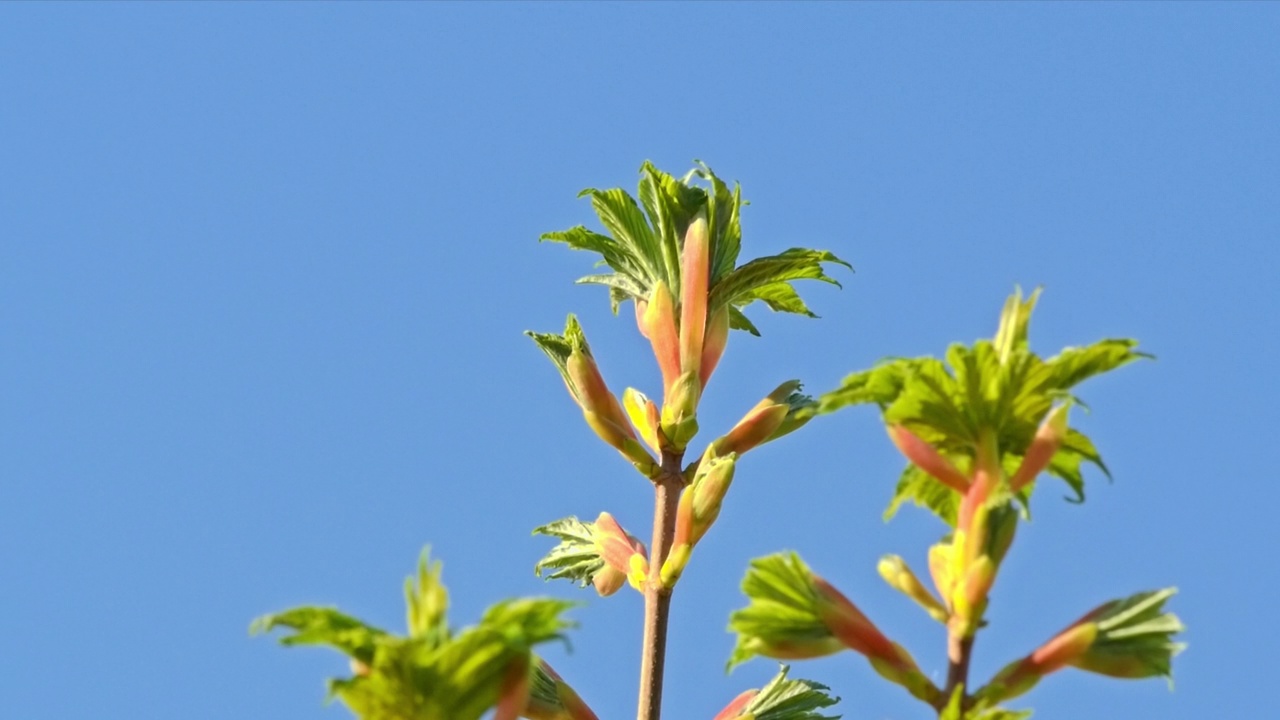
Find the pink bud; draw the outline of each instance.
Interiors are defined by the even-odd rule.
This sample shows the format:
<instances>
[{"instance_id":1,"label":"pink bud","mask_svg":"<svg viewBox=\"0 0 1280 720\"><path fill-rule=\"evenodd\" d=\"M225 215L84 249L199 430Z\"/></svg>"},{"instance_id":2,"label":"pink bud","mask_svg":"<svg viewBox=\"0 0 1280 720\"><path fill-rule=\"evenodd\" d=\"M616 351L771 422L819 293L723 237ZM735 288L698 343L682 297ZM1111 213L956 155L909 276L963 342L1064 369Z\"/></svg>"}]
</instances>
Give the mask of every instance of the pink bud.
<instances>
[{"instance_id":1,"label":"pink bud","mask_svg":"<svg viewBox=\"0 0 1280 720\"><path fill-rule=\"evenodd\" d=\"M680 364L679 336L676 321L674 300L665 283L659 281L651 292L650 298L645 307L642 323L644 329L642 334L650 340L663 379L664 395L670 391L671 386L681 374Z\"/></svg>"},{"instance_id":2,"label":"pink bud","mask_svg":"<svg viewBox=\"0 0 1280 720\"><path fill-rule=\"evenodd\" d=\"M1067 629L1032 653L1028 658L1037 675L1046 675L1056 671L1075 661L1087 651L1097 637L1098 627L1095 623L1086 622Z\"/></svg>"},{"instance_id":3,"label":"pink bud","mask_svg":"<svg viewBox=\"0 0 1280 720\"><path fill-rule=\"evenodd\" d=\"M500 685L498 702L492 720L517 720L528 705L531 686L530 658L526 655L513 660L506 670Z\"/></svg>"},{"instance_id":4,"label":"pink bud","mask_svg":"<svg viewBox=\"0 0 1280 720\"><path fill-rule=\"evenodd\" d=\"M644 321L644 318L648 303L647 301L638 298L634 300L634 306L636 323L639 331L642 336L648 339L648 330Z\"/></svg>"},{"instance_id":5,"label":"pink bud","mask_svg":"<svg viewBox=\"0 0 1280 720\"><path fill-rule=\"evenodd\" d=\"M885 660L897 665L899 661L897 649L851 601L823 579L815 575L811 580L819 598L817 605L818 615L834 636L847 647L866 656Z\"/></svg>"},{"instance_id":6,"label":"pink bud","mask_svg":"<svg viewBox=\"0 0 1280 720\"><path fill-rule=\"evenodd\" d=\"M741 716L743 711L758 694L758 690L753 689L744 692L739 695L728 705L717 714L713 720L733 720Z\"/></svg>"},{"instance_id":7,"label":"pink bud","mask_svg":"<svg viewBox=\"0 0 1280 720\"><path fill-rule=\"evenodd\" d=\"M729 305L725 305L712 314L708 321L700 363L699 374L704 389L722 356L726 347L730 329Z\"/></svg>"},{"instance_id":8,"label":"pink bud","mask_svg":"<svg viewBox=\"0 0 1280 720\"><path fill-rule=\"evenodd\" d=\"M610 513L602 511L595 522L595 528L594 539L606 562L624 572L628 569L631 555L636 554L646 555L646 549L640 541L626 533Z\"/></svg>"},{"instance_id":9,"label":"pink bud","mask_svg":"<svg viewBox=\"0 0 1280 720\"><path fill-rule=\"evenodd\" d=\"M1067 423L1068 405L1061 405L1050 412L1040 426L1019 467L1010 480L1011 489L1016 492L1031 482L1043 471L1047 468L1065 438L1067 431Z\"/></svg>"},{"instance_id":10,"label":"pink bud","mask_svg":"<svg viewBox=\"0 0 1280 720\"><path fill-rule=\"evenodd\" d=\"M893 442L907 459L928 474L954 490L964 494L969 489L970 481L946 458L930 445L902 425L892 425L888 427L888 432Z\"/></svg>"},{"instance_id":11,"label":"pink bud","mask_svg":"<svg viewBox=\"0 0 1280 720\"><path fill-rule=\"evenodd\" d=\"M699 373L706 328L710 265L710 241L705 209L699 211L686 231L681 262L681 280L682 286L680 332L680 358L682 371Z\"/></svg>"}]
</instances>

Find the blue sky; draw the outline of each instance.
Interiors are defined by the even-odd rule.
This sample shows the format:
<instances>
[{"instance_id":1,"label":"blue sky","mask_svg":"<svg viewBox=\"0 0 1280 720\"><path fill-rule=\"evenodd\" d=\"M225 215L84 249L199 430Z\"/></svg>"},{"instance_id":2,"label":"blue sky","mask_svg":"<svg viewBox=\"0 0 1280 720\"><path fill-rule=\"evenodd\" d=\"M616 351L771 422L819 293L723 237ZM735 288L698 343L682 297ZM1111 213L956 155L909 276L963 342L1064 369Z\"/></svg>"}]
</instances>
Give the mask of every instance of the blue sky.
<instances>
[{"instance_id":1,"label":"blue sky","mask_svg":"<svg viewBox=\"0 0 1280 720\"><path fill-rule=\"evenodd\" d=\"M539 233L593 221L581 187L633 187L643 159L680 174L698 157L744 188L744 258L799 245L830 249L854 263L843 288L802 287L820 321L753 312L764 338L735 335L704 403L703 428L725 428L780 381L797 376L818 393L883 356L940 353L948 342L991 335L1000 303L1016 284L1045 287L1031 342L1044 353L1110 336L1134 336L1159 357L1081 387L1093 413L1074 416L1108 458L1116 482L1092 475L1083 508L1059 501L1063 488L1045 483L998 586L974 667L984 677L1102 600L1176 584L1175 610L1190 627L1173 694L1159 681L1121 683L1067 670L1026 696L1040 719L1257 717L1277 642L1275 423L1280 197L1280 7L1267 4L111 4L19 4L0 6L0 628L5 715L26 718L346 718L344 708L322 705L323 679L346 666L325 650L285 650L245 632L253 616L302 603L334 604L390 628L402 625L401 583L425 543L444 561L458 624L504 596L547 593L584 599L572 654L551 648L552 661L605 720L633 713L642 601L630 591L605 600L533 578L532 565L550 545L528 530L560 516L608 511L645 536L651 503L648 486L586 429L552 368L520 331L559 329L567 311L579 313L612 387L656 388L657 370L629 318L612 319L602 290L574 286L590 258L536 242ZM875 559L895 551L919 567L942 527L921 510L879 520L902 463L870 410L846 410L745 458L719 524L699 547L675 600L666 716L707 719L734 695L771 677L773 664L757 660L725 677L727 613L743 604L736 585L751 557L793 547L937 675L944 671L943 631L878 581ZM850 720L930 716L847 653L793 670L834 687Z\"/></svg>"}]
</instances>

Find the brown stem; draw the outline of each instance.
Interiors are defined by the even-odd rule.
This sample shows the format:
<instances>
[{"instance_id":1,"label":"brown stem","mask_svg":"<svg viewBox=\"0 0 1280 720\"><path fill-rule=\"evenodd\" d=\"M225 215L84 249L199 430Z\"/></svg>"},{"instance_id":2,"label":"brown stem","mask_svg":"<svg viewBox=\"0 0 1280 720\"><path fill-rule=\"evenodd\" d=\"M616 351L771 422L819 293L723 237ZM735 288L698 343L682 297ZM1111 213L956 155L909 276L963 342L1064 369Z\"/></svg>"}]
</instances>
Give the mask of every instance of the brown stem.
<instances>
[{"instance_id":1,"label":"brown stem","mask_svg":"<svg viewBox=\"0 0 1280 720\"><path fill-rule=\"evenodd\" d=\"M663 587L660 575L662 566L670 552L674 531L680 492L685 483L681 472L682 454L664 453L662 459L662 473L655 481L655 505L653 534L650 550L650 572L644 588L645 613L637 720L660 720L667 631L671 594L671 589Z\"/></svg>"},{"instance_id":2,"label":"brown stem","mask_svg":"<svg viewBox=\"0 0 1280 720\"><path fill-rule=\"evenodd\" d=\"M961 701L961 709L968 709L970 698L968 691L968 677L973 645L975 637L971 635L961 638L950 633L948 643L949 667L945 689L939 700L938 711L942 710L950 700L957 687L964 685L964 695Z\"/></svg>"}]
</instances>

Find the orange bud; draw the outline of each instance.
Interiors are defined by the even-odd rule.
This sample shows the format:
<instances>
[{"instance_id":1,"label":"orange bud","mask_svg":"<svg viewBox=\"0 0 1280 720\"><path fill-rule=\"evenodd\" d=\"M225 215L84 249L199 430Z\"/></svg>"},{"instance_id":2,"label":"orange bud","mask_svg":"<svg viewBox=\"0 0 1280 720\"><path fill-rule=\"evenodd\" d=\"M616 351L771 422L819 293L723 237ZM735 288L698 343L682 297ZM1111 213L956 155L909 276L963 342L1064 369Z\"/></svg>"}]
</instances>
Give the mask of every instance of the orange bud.
<instances>
[{"instance_id":1,"label":"orange bud","mask_svg":"<svg viewBox=\"0 0 1280 720\"><path fill-rule=\"evenodd\" d=\"M647 328L644 321L644 317L647 307L648 301L637 298L634 301L634 305L636 324L641 335L647 339L649 337Z\"/></svg>"},{"instance_id":2,"label":"orange bud","mask_svg":"<svg viewBox=\"0 0 1280 720\"><path fill-rule=\"evenodd\" d=\"M696 215L686 232L681 261L681 279L682 287L679 349L682 372L699 373L706 328L710 265L710 243L705 208Z\"/></svg>"},{"instance_id":3,"label":"orange bud","mask_svg":"<svg viewBox=\"0 0 1280 720\"><path fill-rule=\"evenodd\" d=\"M506 670L499 689L499 697L492 720L517 720L528 705L531 686L531 668L529 656L525 655L513 660Z\"/></svg>"},{"instance_id":4,"label":"orange bud","mask_svg":"<svg viewBox=\"0 0 1280 720\"><path fill-rule=\"evenodd\" d=\"M664 281L659 281L652 291L645 308L642 320L643 334L650 340L663 380L664 394L669 391L671 386L681 374L680 363L679 337L676 321L674 300Z\"/></svg>"},{"instance_id":5,"label":"orange bud","mask_svg":"<svg viewBox=\"0 0 1280 720\"><path fill-rule=\"evenodd\" d=\"M1019 467L1010 480L1010 488L1016 492L1031 482L1043 471L1047 468L1065 438L1067 431L1067 423L1068 405L1061 405L1051 411L1040 426Z\"/></svg>"},{"instance_id":6,"label":"orange bud","mask_svg":"<svg viewBox=\"0 0 1280 720\"><path fill-rule=\"evenodd\" d=\"M631 556L637 554L647 557L647 551L640 541L626 533L609 512L602 512L594 523L593 539L599 552L608 565L620 571L625 575L630 569Z\"/></svg>"},{"instance_id":7,"label":"orange bud","mask_svg":"<svg viewBox=\"0 0 1280 720\"><path fill-rule=\"evenodd\" d=\"M628 424L620 425L611 419L602 414L584 409L583 414L587 423L596 434L605 442L616 449L623 450L626 439L635 440L634 432Z\"/></svg>"},{"instance_id":8,"label":"orange bud","mask_svg":"<svg viewBox=\"0 0 1280 720\"><path fill-rule=\"evenodd\" d=\"M744 692L739 695L717 714L713 720L733 720L741 715L743 711L758 694L758 690L753 689Z\"/></svg>"},{"instance_id":9,"label":"orange bud","mask_svg":"<svg viewBox=\"0 0 1280 720\"><path fill-rule=\"evenodd\" d=\"M727 303L711 315L708 321L700 363L699 374L704 389L722 356L726 347L730 329L730 322L729 307Z\"/></svg>"},{"instance_id":10,"label":"orange bud","mask_svg":"<svg viewBox=\"0 0 1280 720\"><path fill-rule=\"evenodd\" d=\"M971 482L951 462L930 445L902 425L890 425L888 430L891 440L907 459L928 474L954 490L963 493L967 492Z\"/></svg>"},{"instance_id":11,"label":"orange bud","mask_svg":"<svg viewBox=\"0 0 1280 720\"><path fill-rule=\"evenodd\" d=\"M818 595L817 610L819 616L834 636L848 648L867 656L881 659L897 665L900 661L897 649L851 601L823 579L815 575L812 581Z\"/></svg>"},{"instance_id":12,"label":"orange bud","mask_svg":"<svg viewBox=\"0 0 1280 720\"><path fill-rule=\"evenodd\" d=\"M639 571L642 575L647 568L647 552L643 543L628 534L608 512L602 512L593 525L593 539L596 550L606 565L593 575L592 582L600 596L610 596L630 580L634 586L633 576Z\"/></svg>"},{"instance_id":13,"label":"orange bud","mask_svg":"<svg viewBox=\"0 0 1280 720\"><path fill-rule=\"evenodd\" d=\"M609 391L592 356L580 349L574 349L567 358L565 367L576 400L583 409L603 414L607 412Z\"/></svg>"},{"instance_id":14,"label":"orange bud","mask_svg":"<svg viewBox=\"0 0 1280 720\"><path fill-rule=\"evenodd\" d=\"M627 574L606 565L599 570L591 577L591 581L599 596L608 597L616 593L628 581Z\"/></svg>"},{"instance_id":15,"label":"orange bud","mask_svg":"<svg viewBox=\"0 0 1280 720\"><path fill-rule=\"evenodd\" d=\"M769 405L764 407L757 406L738 422L730 432L715 442L716 453L744 453L756 447L769 439L786 418L790 408L785 405Z\"/></svg>"},{"instance_id":16,"label":"orange bud","mask_svg":"<svg viewBox=\"0 0 1280 720\"><path fill-rule=\"evenodd\" d=\"M1027 659L1037 675L1043 676L1056 671L1075 661L1087 651L1097 637L1098 627L1095 623L1086 622L1067 629L1033 652Z\"/></svg>"},{"instance_id":17,"label":"orange bud","mask_svg":"<svg viewBox=\"0 0 1280 720\"><path fill-rule=\"evenodd\" d=\"M713 447L717 454L737 453L742 454L772 438L786 420L791 408L788 399L800 386L799 381L792 380L783 383L758 403L725 435L714 442Z\"/></svg>"}]
</instances>

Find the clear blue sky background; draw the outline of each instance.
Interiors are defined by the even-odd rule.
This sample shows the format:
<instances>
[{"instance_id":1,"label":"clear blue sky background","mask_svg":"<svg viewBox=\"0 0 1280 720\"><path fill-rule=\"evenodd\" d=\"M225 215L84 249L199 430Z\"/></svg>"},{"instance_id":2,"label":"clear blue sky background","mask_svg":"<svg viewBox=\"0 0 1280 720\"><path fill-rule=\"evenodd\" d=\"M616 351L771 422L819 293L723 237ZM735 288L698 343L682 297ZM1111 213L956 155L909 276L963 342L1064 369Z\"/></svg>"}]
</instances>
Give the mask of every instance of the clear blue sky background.
<instances>
[{"instance_id":1,"label":"clear blue sky background","mask_svg":"<svg viewBox=\"0 0 1280 720\"><path fill-rule=\"evenodd\" d=\"M401 583L425 543L444 559L458 624L505 595L546 593L586 599L571 655L556 647L548 655L605 720L632 716L642 602L630 591L606 600L534 579L531 566L550 544L528 530L555 517L608 510L646 536L651 496L644 482L586 430L553 369L520 331L559 329L566 312L579 312L611 384L655 390L657 373L629 318L611 319L602 289L573 286L590 258L536 242L539 233L593 220L579 188L633 186L643 159L680 174L698 157L745 188L745 258L799 245L832 249L857 266L843 288L803 287L821 321L754 312L764 339L735 335L705 405L703 427L724 428L780 380L800 376L818 393L883 356L924 354L992 333L999 305L1015 284L1046 287L1031 339L1043 353L1109 336L1137 336L1158 358L1081 387L1094 412L1075 416L1108 457L1116 482L1092 475L1087 506L1062 503L1063 488L1046 482L995 595L991 627L979 642L975 671L983 677L1099 602L1142 589L1180 585L1174 607L1190 627L1173 694L1159 681L1125 683L1064 671L1026 697L1041 719L1262 717L1280 635L1275 617L1277 272L1280 256L1280 7L1274 4L796 5L764 4L106 4L53 3L0 6L0 698L6 718L342 719L345 709L321 704L323 678L346 668L326 650L285 650L245 632L251 617L301 603L331 603L391 628L402 625ZM920 510L880 522L901 462L869 409L839 413L745 459L719 524L699 549L675 601L667 709L672 720L708 718L738 692L772 676L773 664L758 660L725 677L727 613L743 603L736 586L750 557L794 547L937 674L943 672L942 630L880 583L873 566L881 553L900 552L918 566L942 527ZM833 686L851 720L929 716L847 653L794 670Z\"/></svg>"}]
</instances>

